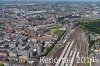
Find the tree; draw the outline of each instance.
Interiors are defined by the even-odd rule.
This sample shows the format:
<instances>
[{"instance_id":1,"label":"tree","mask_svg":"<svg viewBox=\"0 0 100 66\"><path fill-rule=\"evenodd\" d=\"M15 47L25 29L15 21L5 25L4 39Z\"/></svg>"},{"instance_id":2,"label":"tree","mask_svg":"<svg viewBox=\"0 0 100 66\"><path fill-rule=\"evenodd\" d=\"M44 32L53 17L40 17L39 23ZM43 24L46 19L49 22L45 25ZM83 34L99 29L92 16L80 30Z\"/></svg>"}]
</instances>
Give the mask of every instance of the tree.
<instances>
[{"instance_id":1,"label":"tree","mask_svg":"<svg viewBox=\"0 0 100 66\"><path fill-rule=\"evenodd\" d=\"M0 64L0 66L4 66L4 64Z\"/></svg>"}]
</instances>

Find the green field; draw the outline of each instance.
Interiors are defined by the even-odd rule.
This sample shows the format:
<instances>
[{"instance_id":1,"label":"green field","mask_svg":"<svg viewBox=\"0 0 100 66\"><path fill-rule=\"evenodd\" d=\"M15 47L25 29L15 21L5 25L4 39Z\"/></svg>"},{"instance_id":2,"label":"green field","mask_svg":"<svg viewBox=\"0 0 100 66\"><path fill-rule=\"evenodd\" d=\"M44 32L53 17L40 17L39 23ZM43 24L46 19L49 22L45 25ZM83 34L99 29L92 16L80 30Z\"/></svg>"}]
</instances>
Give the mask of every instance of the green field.
<instances>
[{"instance_id":1,"label":"green field","mask_svg":"<svg viewBox=\"0 0 100 66\"><path fill-rule=\"evenodd\" d=\"M64 30L57 29L53 31L53 32L56 36L61 37L62 33L63 35Z\"/></svg>"}]
</instances>

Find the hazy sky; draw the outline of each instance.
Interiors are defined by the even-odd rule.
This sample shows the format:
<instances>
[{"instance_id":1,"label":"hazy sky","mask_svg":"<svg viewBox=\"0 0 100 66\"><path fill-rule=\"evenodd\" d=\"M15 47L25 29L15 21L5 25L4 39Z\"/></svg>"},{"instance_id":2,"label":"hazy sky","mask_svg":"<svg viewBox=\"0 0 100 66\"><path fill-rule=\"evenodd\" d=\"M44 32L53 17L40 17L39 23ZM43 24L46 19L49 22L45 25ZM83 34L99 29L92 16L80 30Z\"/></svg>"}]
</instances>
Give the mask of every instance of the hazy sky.
<instances>
[{"instance_id":1,"label":"hazy sky","mask_svg":"<svg viewBox=\"0 0 100 66\"><path fill-rule=\"evenodd\" d=\"M100 0L0 0L1 1L100 1Z\"/></svg>"},{"instance_id":2,"label":"hazy sky","mask_svg":"<svg viewBox=\"0 0 100 66\"><path fill-rule=\"evenodd\" d=\"M95 1L100 2L100 0L0 0L0 3L4 3L12 1L17 2L25 2L38 1L52 1L50 2L57 1L91 1L89 2Z\"/></svg>"}]
</instances>

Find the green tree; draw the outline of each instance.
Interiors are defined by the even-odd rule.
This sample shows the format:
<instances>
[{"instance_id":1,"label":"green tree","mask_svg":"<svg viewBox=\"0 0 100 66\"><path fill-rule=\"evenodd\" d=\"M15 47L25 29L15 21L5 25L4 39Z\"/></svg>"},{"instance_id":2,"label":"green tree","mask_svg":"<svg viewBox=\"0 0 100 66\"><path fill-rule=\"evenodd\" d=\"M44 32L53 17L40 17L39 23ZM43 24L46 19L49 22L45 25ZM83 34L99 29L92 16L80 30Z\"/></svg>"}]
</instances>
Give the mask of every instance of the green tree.
<instances>
[{"instance_id":1,"label":"green tree","mask_svg":"<svg viewBox=\"0 0 100 66\"><path fill-rule=\"evenodd\" d=\"M4 66L4 64L0 64L0 66Z\"/></svg>"}]
</instances>

